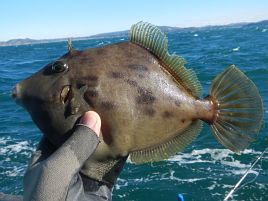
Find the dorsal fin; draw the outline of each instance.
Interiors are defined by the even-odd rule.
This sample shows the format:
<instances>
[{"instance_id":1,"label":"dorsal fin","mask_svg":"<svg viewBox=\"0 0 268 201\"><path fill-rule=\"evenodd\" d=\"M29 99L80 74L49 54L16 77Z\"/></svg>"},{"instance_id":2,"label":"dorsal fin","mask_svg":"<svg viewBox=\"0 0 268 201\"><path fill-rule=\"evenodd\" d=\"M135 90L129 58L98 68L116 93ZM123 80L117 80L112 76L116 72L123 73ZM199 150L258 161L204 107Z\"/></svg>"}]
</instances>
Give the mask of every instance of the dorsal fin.
<instances>
[{"instance_id":1,"label":"dorsal fin","mask_svg":"<svg viewBox=\"0 0 268 201\"><path fill-rule=\"evenodd\" d=\"M183 58L174 54L170 55L168 52L168 40L164 33L157 27L149 23L143 22L139 22L136 24L132 25L131 29L129 33L129 40L133 43L137 44L148 50L152 53L162 61L167 71L173 75L175 79L188 89L191 94L197 97L201 97L202 89L200 82L198 80L196 75L192 69L188 69L184 67L185 62Z\"/></svg>"}]
</instances>

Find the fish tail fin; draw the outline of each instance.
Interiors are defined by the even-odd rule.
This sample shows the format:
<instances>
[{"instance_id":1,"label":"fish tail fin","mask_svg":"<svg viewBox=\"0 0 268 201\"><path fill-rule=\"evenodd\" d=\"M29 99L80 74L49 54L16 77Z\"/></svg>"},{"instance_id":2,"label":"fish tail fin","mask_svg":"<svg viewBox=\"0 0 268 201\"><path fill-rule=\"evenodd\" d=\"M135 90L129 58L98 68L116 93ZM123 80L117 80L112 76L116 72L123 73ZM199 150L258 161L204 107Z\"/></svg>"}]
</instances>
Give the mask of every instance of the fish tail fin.
<instances>
[{"instance_id":1,"label":"fish tail fin","mask_svg":"<svg viewBox=\"0 0 268 201\"><path fill-rule=\"evenodd\" d=\"M209 98L214 102L217 112L213 121L210 125L212 131L216 139L227 148L237 153L246 149L250 142L254 141L254 137L258 134L261 126L263 115L263 107L261 98L255 85L246 75L233 65L232 65L214 79L209 92Z\"/></svg>"}]
</instances>

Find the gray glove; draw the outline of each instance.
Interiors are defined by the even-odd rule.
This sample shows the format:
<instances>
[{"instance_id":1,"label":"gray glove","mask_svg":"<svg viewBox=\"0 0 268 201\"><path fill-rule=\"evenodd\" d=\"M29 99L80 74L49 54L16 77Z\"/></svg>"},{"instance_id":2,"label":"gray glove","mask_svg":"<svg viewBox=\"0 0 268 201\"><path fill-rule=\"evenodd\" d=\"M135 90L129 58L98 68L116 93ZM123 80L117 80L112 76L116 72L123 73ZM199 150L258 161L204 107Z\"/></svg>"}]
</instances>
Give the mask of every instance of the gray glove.
<instances>
[{"instance_id":1,"label":"gray glove","mask_svg":"<svg viewBox=\"0 0 268 201\"><path fill-rule=\"evenodd\" d=\"M42 201L78 200L97 200L99 199L91 199L92 196L87 196L87 194L84 190L83 182L79 173L79 171L84 163L92 154L96 148L99 142L97 135L91 129L86 126L78 125L76 129L72 135L61 147L56 150L50 142L45 138L42 139L37 150L33 155L24 177L24 200L27 201L31 200ZM107 200L111 199L111 196L104 196L100 200ZM110 195L111 193L110 189L106 189L106 194Z\"/></svg>"}]
</instances>

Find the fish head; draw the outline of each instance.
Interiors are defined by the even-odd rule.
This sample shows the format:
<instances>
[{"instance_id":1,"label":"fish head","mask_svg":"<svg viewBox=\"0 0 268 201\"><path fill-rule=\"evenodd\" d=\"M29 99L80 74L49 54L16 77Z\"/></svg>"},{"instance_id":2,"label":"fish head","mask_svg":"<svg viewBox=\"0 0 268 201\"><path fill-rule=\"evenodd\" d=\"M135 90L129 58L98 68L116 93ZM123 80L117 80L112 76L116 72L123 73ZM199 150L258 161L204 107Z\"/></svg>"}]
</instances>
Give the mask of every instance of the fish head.
<instances>
[{"instance_id":1,"label":"fish head","mask_svg":"<svg viewBox=\"0 0 268 201\"><path fill-rule=\"evenodd\" d=\"M80 52L72 50L55 61L50 63L34 74L16 85L12 91L12 96L14 100L28 111L32 119L46 137L56 146L60 146L71 134L75 124L84 112L90 109L88 104L84 100L83 95L87 86L77 82L77 77L79 74L79 66L77 66L74 61Z\"/></svg>"}]
</instances>

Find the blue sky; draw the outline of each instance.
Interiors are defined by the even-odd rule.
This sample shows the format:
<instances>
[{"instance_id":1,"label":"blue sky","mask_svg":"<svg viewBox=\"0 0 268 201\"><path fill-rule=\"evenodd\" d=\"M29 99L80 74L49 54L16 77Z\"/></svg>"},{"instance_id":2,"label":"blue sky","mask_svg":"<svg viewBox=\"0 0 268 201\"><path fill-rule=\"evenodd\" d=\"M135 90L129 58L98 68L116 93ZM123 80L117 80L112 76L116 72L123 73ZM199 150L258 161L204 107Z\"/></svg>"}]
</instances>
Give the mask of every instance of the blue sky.
<instances>
[{"instance_id":1,"label":"blue sky","mask_svg":"<svg viewBox=\"0 0 268 201\"><path fill-rule=\"evenodd\" d=\"M111 0L6 0L1 2L0 11L0 41L3 41L15 38L26 38L41 39L66 37L87 36L95 34L129 29L132 24L142 20L158 25L162 25L182 27L211 25L232 23L239 22L247 22L258 21L268 19L268 0L171 0Z\"/></svg>"}]
</instances>

